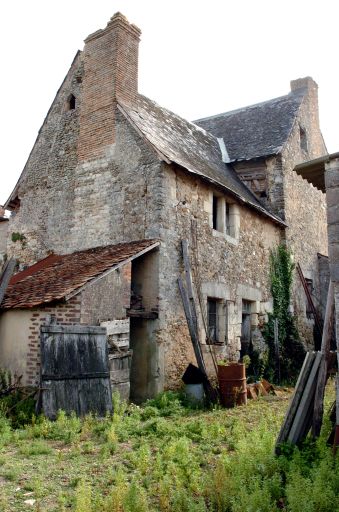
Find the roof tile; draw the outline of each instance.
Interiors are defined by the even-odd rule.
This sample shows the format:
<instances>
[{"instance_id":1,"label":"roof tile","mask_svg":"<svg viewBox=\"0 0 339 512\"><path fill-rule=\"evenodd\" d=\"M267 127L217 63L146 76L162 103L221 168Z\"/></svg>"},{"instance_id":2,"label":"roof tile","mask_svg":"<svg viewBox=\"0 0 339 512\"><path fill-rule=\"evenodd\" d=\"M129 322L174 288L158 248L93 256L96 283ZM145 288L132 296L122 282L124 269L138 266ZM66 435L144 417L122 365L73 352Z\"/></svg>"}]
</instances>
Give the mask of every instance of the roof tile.
<instances>
[{"instance_id":1,"label":"roof tile","mask_svg":"<svg viewBox=\"0 0 339 512\"><path fill-rule=\"evenodd\" d=\"M286 95L264 102L195 121L195 123L215 136L223 138L231 161L239 161L268 156L279 153L288 138L306 90L301 88Z\"/></svg>"},{"instance_id":2,"label":"roof tile","mask_svg":"<svg viewBox=\"0 0 339 512\"><path fill-rule=\"evenodd\" d=\"M111 268L131 258L135 257L143 251L149 249L156 244L158 240L140 240L127 243L123 243L102 247L98 247L65 255L51 255L12 277L1 305L1 309L22 308L29 308L65 298L69 294L77 290L90 281Z\"/></svg>"}]
</instances>

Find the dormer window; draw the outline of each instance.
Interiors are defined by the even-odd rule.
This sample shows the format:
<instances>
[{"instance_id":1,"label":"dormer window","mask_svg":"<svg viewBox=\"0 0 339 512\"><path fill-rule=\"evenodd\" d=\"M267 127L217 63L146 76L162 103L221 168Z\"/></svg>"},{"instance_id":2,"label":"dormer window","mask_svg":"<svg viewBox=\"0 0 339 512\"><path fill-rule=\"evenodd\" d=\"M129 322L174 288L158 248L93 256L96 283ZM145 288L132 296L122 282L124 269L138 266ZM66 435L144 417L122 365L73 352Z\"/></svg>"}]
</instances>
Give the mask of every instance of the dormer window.
<instances>
[{"instance_id":1,"label":"dormer window","mask_svg":"<svg viewBox=\"0 0 339 512\"><path fill-rule=\"evenodd\" d=\"M305 129L300 126L299 128L300 142L300 146L301 150L305 151L306 153L308 150L307 137Z\"/></svg>"},{"instance_id":2,"label":"dormer window","mask_svg":"<svg viewBox=\"0 0 339 512\"><path fill-rule=\"evenodd\" d=\"M72 93L68 98L66 107L66 111L74 110L76 106L76 99L74 95Z\"/></svg>"}]
</instances>

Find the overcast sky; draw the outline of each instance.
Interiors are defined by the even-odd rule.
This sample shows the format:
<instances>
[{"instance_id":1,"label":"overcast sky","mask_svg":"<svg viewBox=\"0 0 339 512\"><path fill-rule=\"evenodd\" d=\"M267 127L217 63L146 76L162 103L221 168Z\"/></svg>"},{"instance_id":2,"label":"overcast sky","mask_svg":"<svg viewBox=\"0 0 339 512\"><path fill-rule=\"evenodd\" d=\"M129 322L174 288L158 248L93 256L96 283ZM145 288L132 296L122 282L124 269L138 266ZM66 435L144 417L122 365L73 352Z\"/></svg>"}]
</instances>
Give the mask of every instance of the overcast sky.
<instances>
[{"instance_id":1,"label":"overcast sky","mask_svg":"<svg viewBox=\"0 0 339 512\"><path fill-rule=\"evenodd\" d=\"M1 159L0 204L5 202L12 190L25 164L39 129L77 50L83 48L83 39L89 34L105 26L110 17L118 10L142 30L139 65L139 91L178 114L191 120L262 101L288 93L290 80L310 75L318 82L321 126L329 152L339 151L339 143L336 139L336 123L339 119L338 12L336 0L208 0L98 0L94 1L80 0L3 0L0 5L1 91Z\"/></svg>"}]
</instances>

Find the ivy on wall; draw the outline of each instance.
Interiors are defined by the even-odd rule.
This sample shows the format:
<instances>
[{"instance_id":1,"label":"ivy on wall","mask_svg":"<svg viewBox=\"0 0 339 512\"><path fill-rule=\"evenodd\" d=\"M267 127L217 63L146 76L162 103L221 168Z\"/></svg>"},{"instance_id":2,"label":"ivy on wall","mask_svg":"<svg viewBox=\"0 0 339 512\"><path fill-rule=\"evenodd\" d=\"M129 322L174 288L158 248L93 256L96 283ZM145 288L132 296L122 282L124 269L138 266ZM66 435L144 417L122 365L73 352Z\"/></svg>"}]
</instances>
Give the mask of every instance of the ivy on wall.
<instances>
[{"instance_id":1,"label":"ivy on wall","mask_svg":"<svg viewBox=\"0 0 339 512\"><path fill-rule=\"evenodd\" d=\"M263 333L266 342L268 346L268 364L265 373L267 378L277 382L293 383L296 379L300 370L305 354L304 348L300 340L296 325L295 317L291 313L290 308L294 266L292 259L291 253L285 246L281 244L275 250L271 252L270 261L270 271L271 291L273 299L273 313L269 314L268 321L264 328ZM275 321L277 322L278 332L278 348L275 342Z\"/></svg>"}]
</instances>

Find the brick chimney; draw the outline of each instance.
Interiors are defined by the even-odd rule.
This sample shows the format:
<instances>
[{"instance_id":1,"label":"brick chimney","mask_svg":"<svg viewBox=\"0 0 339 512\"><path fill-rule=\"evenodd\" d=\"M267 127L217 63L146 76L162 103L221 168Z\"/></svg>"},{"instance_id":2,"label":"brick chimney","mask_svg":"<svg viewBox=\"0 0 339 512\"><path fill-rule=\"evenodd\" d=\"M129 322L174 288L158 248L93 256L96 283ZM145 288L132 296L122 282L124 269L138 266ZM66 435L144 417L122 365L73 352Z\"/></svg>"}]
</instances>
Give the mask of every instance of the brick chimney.
<instances>
[{"instance_id":1,"label":"brick chimney","mask_svg":"<svg viewBox=\"0 0 339 512\"><path fill-rule=\"evenodd\" d=\"M78 156L80 162L101 157L105 154L105 148L114 143L115 138L114 105L117 98L129 103L133 103L137 97L138 87L138 49L141 32L135 25L129 23L121 13L116 13L108 23L105 29L101 29L87 37L83 53L84 63L84 72L80 110L80 129L78 145Z\"/></svg>"}]
</instances>

